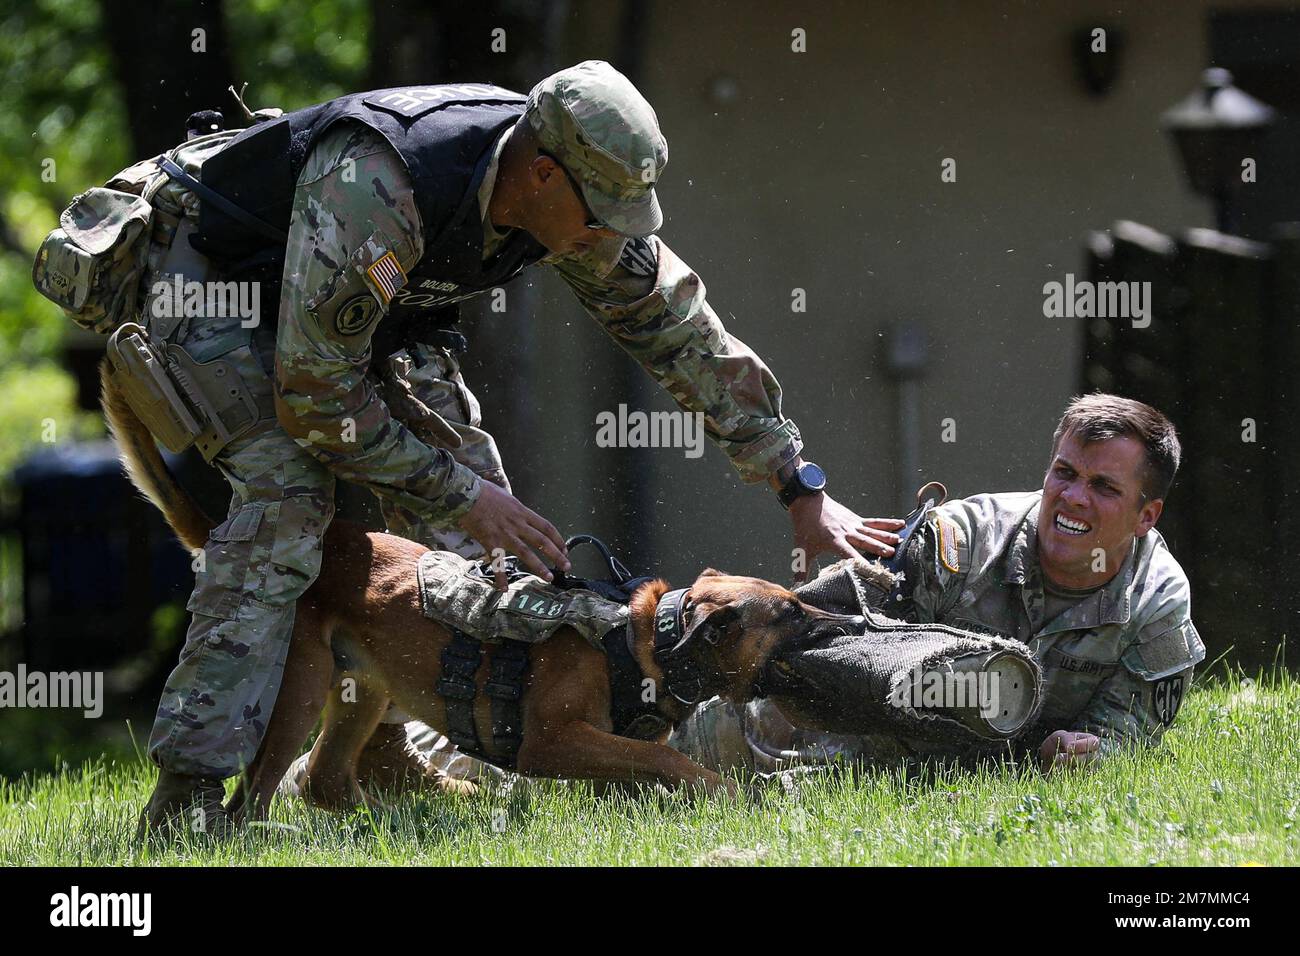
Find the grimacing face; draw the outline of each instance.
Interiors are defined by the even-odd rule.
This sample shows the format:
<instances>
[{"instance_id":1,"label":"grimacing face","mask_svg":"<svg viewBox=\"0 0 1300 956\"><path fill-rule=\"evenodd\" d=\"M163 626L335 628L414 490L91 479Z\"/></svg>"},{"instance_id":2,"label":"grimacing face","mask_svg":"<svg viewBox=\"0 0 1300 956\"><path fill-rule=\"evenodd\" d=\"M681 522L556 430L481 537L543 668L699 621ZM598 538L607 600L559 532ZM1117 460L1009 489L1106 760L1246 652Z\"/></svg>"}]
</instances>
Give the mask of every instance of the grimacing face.
<instances>
[{"instance_id":1,"label":"grimacing face","mask_svg":"<svg viewBox=\"0 0 1300 956\"><path fill-rule=\"evenodd\" d=\"M1162 512L1163 499L1147 500L1143 493L1146 459L1142 443L1127 435L1087 444L1068 431L1063 437L1044 478L1043 495L1038 518L1038 545L1040 566L1049 580L1065 588L1090 588L1105 583L1117 573L1136 538L1148 533Z\"/></svg>"}]
</instances>

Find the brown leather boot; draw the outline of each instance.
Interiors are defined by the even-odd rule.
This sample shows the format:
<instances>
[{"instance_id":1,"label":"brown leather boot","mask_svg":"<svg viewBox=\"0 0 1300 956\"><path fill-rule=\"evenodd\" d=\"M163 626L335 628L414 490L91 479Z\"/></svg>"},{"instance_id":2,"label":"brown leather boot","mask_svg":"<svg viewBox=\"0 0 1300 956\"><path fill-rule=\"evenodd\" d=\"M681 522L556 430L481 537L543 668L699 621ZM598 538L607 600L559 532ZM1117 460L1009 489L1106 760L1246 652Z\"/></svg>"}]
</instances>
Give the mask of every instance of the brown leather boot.
<instances>
[{"instance_id":1,"label":"brown leather boot","mask_svg":"<svg viewBox=\"0 0 1300 956\"><path fill-rule=\"evenodd\" d=\"M136 835L137 843L152 834L173 840L184 833L221 840L233 836L234 826L223 806L224 788L222 780L169 772L160 769L158 781L147 805L141 812Z\"/></svg>"}]
</instances>

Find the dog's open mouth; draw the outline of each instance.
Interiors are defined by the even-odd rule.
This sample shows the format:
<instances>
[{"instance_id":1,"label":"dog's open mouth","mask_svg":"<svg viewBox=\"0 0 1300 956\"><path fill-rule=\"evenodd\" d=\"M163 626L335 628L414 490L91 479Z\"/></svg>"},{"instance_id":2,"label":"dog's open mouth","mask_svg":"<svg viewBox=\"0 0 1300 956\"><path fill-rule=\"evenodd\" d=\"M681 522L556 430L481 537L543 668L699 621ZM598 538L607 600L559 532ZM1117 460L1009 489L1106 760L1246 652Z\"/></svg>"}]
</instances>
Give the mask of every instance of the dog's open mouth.
<instances>
[{"instance_id":1,"label":"dog's open mouth","mask_svg":"<svg viewBox=\"0 0 1300 956\"><path fill-rule=\"evenodd\" d=\"M910 625L873 615L860 633L846 633L839 627L790 641L777 649L768 666L763 689L801 725L831 733L852 734L893 733L958 744L1011 739L1026 726L1039 704L1040 670L1027 649L1007 640L934 625Z\"/></svg>"}]
</instances>

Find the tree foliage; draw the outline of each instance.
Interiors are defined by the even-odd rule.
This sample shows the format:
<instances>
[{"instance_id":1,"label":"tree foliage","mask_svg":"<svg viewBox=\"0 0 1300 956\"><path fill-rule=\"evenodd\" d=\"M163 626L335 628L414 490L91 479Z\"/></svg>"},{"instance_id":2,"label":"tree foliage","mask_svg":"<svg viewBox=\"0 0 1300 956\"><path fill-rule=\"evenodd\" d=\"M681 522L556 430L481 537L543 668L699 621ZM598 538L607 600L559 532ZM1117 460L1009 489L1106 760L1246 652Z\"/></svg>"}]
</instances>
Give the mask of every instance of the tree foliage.
<instances>
[{"instance_id":1,"label":"tree foliage","mask_svg":"<svg viewBox=\"0 0 1300 956\"><path fill-rule=\"evenodd\" d=\"M22 4L6 4L0 15L0 79L6 91L6 109L0 111L0 388L1 475L40 438L40 420L51 415L79 430L70 378L56 366L66 336L75 331L59 309L36 293L29 278L35 249L74 195L101 182L136 159L120 55L111 46L100 5L86 0L29 0ZM290 110L358 87L366 71L370 9L366 0L321 0L310 5L287 5L271 0L230 0L206 3L206 14L222 16L228 56L236 80L248 82L247 100L251 109L274 104ZM143 16L186 16L171 5L135 5ZM160 77L168 72L162 59L176 51L146 49ZM240 116L229 95L223 102L203 105L222 109L232 125ZM174 136L177 142L184 136L182 115ZM188 34L188 24L179 23L179 33Z\"/></svg>"}]
</instances>

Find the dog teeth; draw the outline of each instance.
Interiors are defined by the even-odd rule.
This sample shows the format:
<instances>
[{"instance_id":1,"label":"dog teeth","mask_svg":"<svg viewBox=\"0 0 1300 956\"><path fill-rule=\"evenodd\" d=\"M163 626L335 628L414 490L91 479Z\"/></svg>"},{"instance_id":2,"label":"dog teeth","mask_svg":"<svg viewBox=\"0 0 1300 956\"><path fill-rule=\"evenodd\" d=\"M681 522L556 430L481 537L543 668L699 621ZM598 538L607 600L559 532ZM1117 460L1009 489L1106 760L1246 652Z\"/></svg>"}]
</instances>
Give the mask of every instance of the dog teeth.
<instances>
[{"instance_id":1,"label":"dog teeth","mask_svg":"<svg viewBox=\"0 0 1300 956\"><path fill-rule=\"evenodd\" d=\"M1075 535L1080 535L1085 534L1091 530L1090 526L1084 522L1068 518L1062 515L1058 514L1055 519L1056 528L1066 534Z\"/></svg>"}]
</instances>

